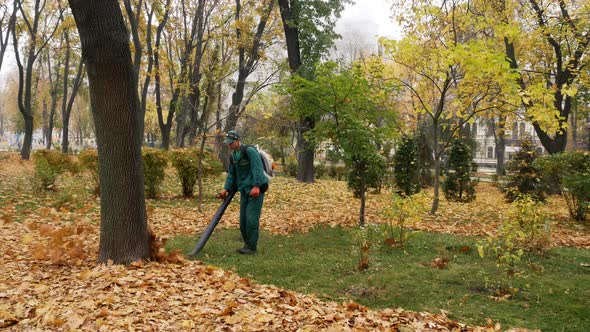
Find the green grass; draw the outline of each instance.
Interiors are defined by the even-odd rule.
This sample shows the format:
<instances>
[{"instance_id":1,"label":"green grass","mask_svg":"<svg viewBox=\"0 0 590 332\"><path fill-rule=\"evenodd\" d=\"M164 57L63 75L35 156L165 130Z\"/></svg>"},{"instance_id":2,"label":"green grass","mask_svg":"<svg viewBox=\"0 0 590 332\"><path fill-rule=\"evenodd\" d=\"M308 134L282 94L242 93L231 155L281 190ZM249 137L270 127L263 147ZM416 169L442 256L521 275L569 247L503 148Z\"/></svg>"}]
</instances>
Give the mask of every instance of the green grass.
<instances>
[{"instance_id":1,"label":"green grass","mask_svg":"<svg viewBox=\"0 0 590 332\"><path fill-rule=\"evenodd\" d=\"M590 251L570 248L553 249L546 257L533 259L534 265L541 265L545 268L532 270L525 266L529 276L518 284L521 289L512 299L497 302L491 298L492 293L485 288L484 275L495 276L495 261L480 258L475 249L476 239L461 236L427 233L418 233L404 252L397 249L371 250L369 270L360 273L357 268L359 252L355 245L355 231L341 228L318 228L307 234L296 234L290 237L276 236L262 232L257 256L242 256L234 251L241 246L239 230L217 230L197 258L209 264L231 269L260 283L270 284L304 293L314 293L325 299L342 302L351 299L372 308L399 307L410 310L438 313L442 310L450 311L450 318L470 324L482 325L488 317L500 322L504 328L521 327L546 331L590 331L590 268L580 265L590 263ZM185 253L189 253L198 238L184 238L169 240L169 248L181 248ZM433 269L429 264L437 257L450 259L445 269ZM471 249L467 252L456 249L466 245Z\"/></svg>"}]
</instances>

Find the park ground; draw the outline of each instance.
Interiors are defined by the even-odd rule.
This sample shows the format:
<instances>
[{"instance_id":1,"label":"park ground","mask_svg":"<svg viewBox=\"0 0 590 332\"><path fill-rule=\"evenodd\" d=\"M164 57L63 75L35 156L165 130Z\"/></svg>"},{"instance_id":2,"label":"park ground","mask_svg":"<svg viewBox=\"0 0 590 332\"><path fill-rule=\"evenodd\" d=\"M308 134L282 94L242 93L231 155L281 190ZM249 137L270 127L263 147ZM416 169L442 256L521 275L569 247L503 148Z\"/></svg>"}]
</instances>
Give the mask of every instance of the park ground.
<instances>
[{"instance_id":1,"label":"park ground","mask_svg":"<svg viewBox=\"0 0 590 332\"><path fill-rule=\"evenodd\" d=\"M181 255L196 241L195 235L203 230L219 204L212 196L221 188L223 178L206 179L203 204L181 198L174 174L170 171L159 199L148 201L148 222L158 240L154 245L182 251L158 255L159 262L135 263L128 267L96 264L99 229L99 200L92 195L92 182L87 175L64 175L58 181L54 191L46 193L34 192L31 182L33 167L31 162L19 160L17 154L2 154L0 161L0 327L9 330L117 331L138 330L173 331L186 330L205 331L260 330L457 331L488 331L538 329L550 330L559 325L563 331L582 331L590 326L588 311L589 288L587 282L578 289L565 289L554 297L567 299L557 307L566 312L571 301L573 316L556 314L546 319L558 322L549 328L536 321L520 320L522 324L506 323L505 317L486 316L473 318L466 314L456 314L447 307L420 307L420 300L412 302L413 310L385 303L374 303L365 299L371 289L348 286L345 294L331 295L329 290L320 291L310 282L303 286L256 273L258 263L280 260L297 251L291 249L281 257L281 248L295 248L305 237L323 233L324 241L340 242L341 247L337 257L350 260L333 271L351 266L346 275L364 276L375 273L374 266L363 272L353 269L359 259L354 253L354 230L358 228L358 201L341 181L321 180L311 185L303 185L290 178L275 178L266 197L261 223L262 235L259 256L241 257L233 252L239 244L237 237L238 204L231 205L202 255L193 261ZM493 235L510 208L492 183L479 183L477 200L468 204L452 203L442 200L439 212L433 216L425 214L411 227L425 234L420 240L447 241L454 247L465 239L472 241ZM587 226L568 221L566 205L559 197L551 197L542 209L553 220L552 245L556 251L553 257L573 257L567 271L577 278L590 276L590 231ZM546 293L536 292L537 299L499 299L491 294L482 294L492 307L497 302L508 303L514 316L538 315L535 306ZM367 210L367 223L380 224L389 222L384 212L391 204L390 194L369 194ZM413 248L410 244L406 251L396 251L400 264L410 264ZM446 272L460 265L463 259L450 257ZM429 274L444 273L445 269L427 262ZM307 265L321 264L322 255L302 255L306 259L321 260ZM334 273L333 280L324 275L324 284L337 283L341 277ZM568 322L559 319L576 321L576 328L568 329ZM426 285L404 283L405 287L434 287ZM324 264L333 257L326 253ZM472 256L468 264L477 264ZM249 270L243 266L255 262ZM376 263L383 269L389 265Z\"/></svg>"}]
</instances>

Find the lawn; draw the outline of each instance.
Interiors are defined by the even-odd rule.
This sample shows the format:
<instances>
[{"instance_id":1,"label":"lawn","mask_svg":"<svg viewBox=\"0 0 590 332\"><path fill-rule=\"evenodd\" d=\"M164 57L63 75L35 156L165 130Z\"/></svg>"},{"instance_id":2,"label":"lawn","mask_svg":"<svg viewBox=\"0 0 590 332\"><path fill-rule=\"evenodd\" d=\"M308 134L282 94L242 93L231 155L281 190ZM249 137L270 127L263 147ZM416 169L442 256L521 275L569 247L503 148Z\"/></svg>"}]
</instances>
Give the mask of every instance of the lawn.
<instances>
[{"instance_id":1,"label":"lawn","mask_svg":"<svg viewBox=\"0 0 590 332\"><path fill-rule=\"evenodd\" d=\"M351 299L372 308L401 307L408 310L434 312L447 311L451 319L482 326L489 317L501 322L503 327L523 327L548 331L590 331L590 289L588 282L590 275L590 251L572 248L555 248L544 257L532 257L533 268L521 264L527 276L516 282L520 291L508 299L497 296L485 287L485 276L493 278L497 276L494 260L480 258L475 247L476 239L472 237L422 232L416 235L405 250L389 248L373 250L370 255L369 269L361 272L357 267L359 252L356 245L357 231L345 228L318 227L305 234L294 234L288 237L262 233L259 254L253 257L244 257L234 251L241 246L239 231L230 229L216 231L197 258L209 264L236 271L240 275L265 283L304 293L314 293L325 299L340 302ZM169 248L181 248L185 253L190 251L196 242L195 237L180 237L169 242ZM442 269L434 268L430 264L437 258L449 260Z\"/></svg>"}]
</instances>

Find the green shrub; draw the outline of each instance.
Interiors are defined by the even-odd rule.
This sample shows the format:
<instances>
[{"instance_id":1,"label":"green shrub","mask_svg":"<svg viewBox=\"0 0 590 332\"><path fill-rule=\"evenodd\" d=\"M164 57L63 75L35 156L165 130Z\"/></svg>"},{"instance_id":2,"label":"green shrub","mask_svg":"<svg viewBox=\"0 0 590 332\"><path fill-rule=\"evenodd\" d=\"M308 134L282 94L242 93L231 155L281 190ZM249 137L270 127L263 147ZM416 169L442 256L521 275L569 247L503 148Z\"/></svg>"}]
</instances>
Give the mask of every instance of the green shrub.
<instances>
[{"instance_id":1,"label":"green shrub","mask_svg":"<svg viewBox=\"0 0 590 332\"><path fill-rule=\"evenodd\" d=\"M336 179L340 182L344 177L346 173L346 169L345 166L341 165L331 164L328 168L327 172L329 177Z\"/></svg>"},{"instance_id":2,"label":"green shrub","mask_svg":"<svg viewBox=\"0 0 590 332\"><path fill-rule=\"evenodd\" d=\"M498 230L497 236L489 237L478 245L478 249L479 253L482 258L487 254L496 259L497 266L500 278L493 283L495 287L499 286L502 290L514 291L513 281L517 278L524 277L524 272L519 267L521 261L524 256L531 254L544 254L548 249L550 245L551 228L550 221L547 217L540 209L540 204L529 196L524 195L517 198L514 202L509 212L508 216Z\"/></svg>"},{"instance_id":3,"label":"green shrub","mask_svg":"<svg viewBox=\"0 0 590 332\"><path fill-rule=\"evenodd\" d=\"M55 181L57 177L67 171L74 173L78 172L78 167L75 162L73 162L69 156L58 151L54 150L37 150L33 152L33 156L35 171L34 182L36 187L41 190L50 190L54 189Z\"/></svg>"},{"instance_id":4,"label":"green shrub","mask_svg":"<svg viewBox=\"0 0 590 332\"><path fill-rule=\"evenodd\" d=\"M93 149L85 149L80 152L78 156L78 160L81 166L81 169L89 172L93 180L94 186L94 194L99 197L100 193L100 180L99 176L98 155L97 150Z\"/></svg>"},{"instance_id":5,"label":"green shrub","mask_svg":"<svg viewBox=\"0 0 590 332\"><path fill-rule=\"evenodd\" d=\"M448 166L449 171L443 183L443 190L446 198L451 201L468 202L475 199L475 188L477 181L470 178L476 172L477 167L472 160L473 155L470 147L461 140L455 140L452 144L449 157Z\"/></svg>"},{"instance_id":6,"label":"green shrub","mask_svg":"<svg viewBox=\"0 0 590 332\"><path fill-rule=\"evenodd\" d=\"M421 188L420 179L420 170L417 155L417 146L414 140L410 139L404 139L400 145L394 157L394 175L395 183L399 193L408 196L412 195L419 192Z\"/></svg>"},{"instance_id":7,"label":"green shrub","mask_svg":"<svg viewBox=\"0 0 590 332\"><path fill-rule=\"evenodd\" d=\"M353 192L355 197L360 198L361 194L371 188L380 188L381 180L385 173L385 161L383 157L375 152L373 154L359 155L353 157L348 160L348 172L347 174L348 186Z\"/></svg>"},{"instance_id":8,"label":"green shrub","mask_svg":"<svg viewBox=\"0 0 590 332\"><path fill-rule=\"evenodd\" d=\"M297 172L298 164L296 159L292 157L290 157L287 159L287 163L285 166L285 172L288 176L292 177L296 177L297 176Z\"/></svg>"},{"instance_id":9,"label":"green shrub","mask_svg":"<svg viewBox=\"0 0 590 332\"><path fill-rule=\"evenodd\" d=\"M533 163L537 158L537 153L530 139L525 139L521 144L520 150L514 156L507 164L506 169L508 176L508 180L504 188L506 198L512 202L522 195L527 195L536 201L544 201L547 193L547 188L542 179L540 171Z\"/></svg>"},{"instance_id":10,"label":"green shrub","mask_svg":"<svg viewBox=\"0 0 590 332\"><path fill-rule=\"evenodd\" d=\"M198 170L199 152L194 149L180 149L172 151L172 164L176 171L182 186L182 193L185 198L193 197L195 184L198 178ZM211 152L205 151L203 157L203 176L214 175L220 175L223 171L223 167L220 161Z\"/></svg>"},{"instance_id":11,"label":"green shrub","mask_svg":"<svg viewBox=\"0 0 590 332\"><path fill-rule=\"evenodd\" d=\"M327 176L327 167L325 162L321 162L315 165L314 166L314 175L316 179L318 179L324 177L326 174Z\"/></svg>"},{"instance_id":12,"label":"green shrub","mask_svg":"<svg viewBox=\"0 0 590 332\"><path fill-rule=\"evenodd\" d=\"M385 213L386 217L391 220L385 227L384 233L385 237L383 245L386 247L396 247L402 249L406 247L411 237L414 233L411 226L420 220L420 216L424 213L427 206L427 195L424 193L418 193L411 196L404 196L394 193L391 207Z\"/></svg>"},{"instance_id":13,"label":"green shrub","mask_svg":"<svg viewBox=\"0 0 590 332\"><path fill-rule=\"evenodd\" d=\"M549 179L557 185L568 206L570 217L578 221L584 221L590 212L590 153L579 151L572 151L542 157L536 161L535 166L541 170L544 179Z\"/></svg>"},{"instance_id":14,"label":"green shrub","mask_svg":"<svg viewBox=\"0 0 590 332\"><path fill-rule=\"evenodd\" d=\"M148 198L155 199L159 193L161 185L165 177L165 169L168 163L167 154L165 150L150 148L143 148L142 152L143 162L143 168L146 194Z\"/></svg>"}]
</instances>

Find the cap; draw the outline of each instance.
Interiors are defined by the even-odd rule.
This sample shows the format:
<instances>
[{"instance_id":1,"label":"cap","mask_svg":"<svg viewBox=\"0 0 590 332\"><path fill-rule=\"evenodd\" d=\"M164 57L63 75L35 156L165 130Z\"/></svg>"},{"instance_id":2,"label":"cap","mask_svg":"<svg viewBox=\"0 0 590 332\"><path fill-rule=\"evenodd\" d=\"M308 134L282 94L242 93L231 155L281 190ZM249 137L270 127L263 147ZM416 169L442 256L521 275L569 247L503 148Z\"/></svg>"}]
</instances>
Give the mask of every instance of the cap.
<instances>
[{"instance_id":1,"label":"cap","mask_svg":"<svg viewBox=\"0 0 590 332\"><path fill-rule=\"evenodd\" d=\"M231 130L229 131L228 131L223 142L223 144L224 144L228 145L233 143L235 140L239 140L240 138L240 136L237 131Z\"/></svg>"}]
</instances>

